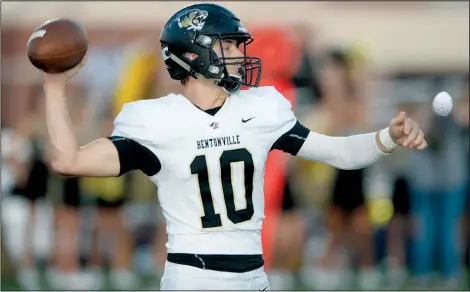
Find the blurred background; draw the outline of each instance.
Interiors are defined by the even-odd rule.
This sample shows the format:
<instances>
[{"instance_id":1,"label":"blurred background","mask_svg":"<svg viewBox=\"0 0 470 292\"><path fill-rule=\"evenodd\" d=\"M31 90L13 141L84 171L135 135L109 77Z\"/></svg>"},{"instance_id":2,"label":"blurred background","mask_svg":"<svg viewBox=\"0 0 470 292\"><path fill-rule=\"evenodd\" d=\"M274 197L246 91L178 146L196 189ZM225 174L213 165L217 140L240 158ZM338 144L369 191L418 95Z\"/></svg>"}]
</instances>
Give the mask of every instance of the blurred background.
<instances>
[{"instance_id":1,"label":"blurred background","mask_svg":"<svg viewBox=\"0 0 470 292\"><path fill-rule=\"evenodd\" d=\"M347 135L372 131L386 126L399 110L404 110L424 128L430 148L420 153L400 150L370 167L361 170L341 171L320 163L305 161L276 152L271 153L267 164L265 194L267 200L263 239L267 270L273 289L357 290L395 290L399 289L468 290L470 217L468 177L469 157L469 2L463 2L260 2L218 2L238 14L254 36L255 42L248 47L248 53L263 59L262 85L273 85L291 101L301 122L312 130L329 135ZM60 177L50 171L45 163L48 156L41 75L28 61L25 50L30 33L43 22L52 18L67 17L80 22L89 32L89 49L87 63L68 88L69 105L77 136L82 144L111 133L113 120L125 102L162 96L180 90L179 82L170 80L161 61L158 38L163 24L174 13L191 2L1 2L1 54L1 145L2 149L1 290L67 289L72 290L157 289L165 260L165 224L156 195L157 190L139 171L119 178L82 178ZM439 116L432 111L431 100L439 91L447 91L455 100L451 115Z\"/></svg>"}]
</instances>

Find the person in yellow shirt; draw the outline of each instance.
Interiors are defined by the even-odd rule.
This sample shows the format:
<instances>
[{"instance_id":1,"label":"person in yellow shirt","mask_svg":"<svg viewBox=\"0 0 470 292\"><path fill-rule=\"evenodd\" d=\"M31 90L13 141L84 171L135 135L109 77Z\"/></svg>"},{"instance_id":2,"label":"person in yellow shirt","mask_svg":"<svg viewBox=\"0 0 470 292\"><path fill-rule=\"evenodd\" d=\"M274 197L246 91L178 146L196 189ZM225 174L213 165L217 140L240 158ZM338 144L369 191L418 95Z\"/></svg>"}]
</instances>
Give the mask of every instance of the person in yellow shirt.
<instances>
[{"instance_id":1,"label":"person in yellow shirt","mask_svg":"<svg viewBox=\"0 0 470 292\"><path fill-rule=\"evenodd\" d=\"M138 285L137 280L130 269L133 247L133 238L123 211L123 207L135 193L142 191L142 187L134 190L132 182L140 174L135 173L119 177L101 178L90 178L86 177L80 178L80 188L86 196L94 198L98 211L95 227L93 246L91 254L91 265L100 267L103 259L102 253L99 248L100 243L105 237L107 242L112 242L111 253L111 284L117 289L133 289ZM123 67L122 74L118 77L106 117L102 121L102 128L101 135L107 135L112 131L113 121L125 103L131 102L152 97L155 87L154 82L159 63L159 59L151 45L145 40L134 45L124 52L126 60Z\"/></svg>"}]
</instances>

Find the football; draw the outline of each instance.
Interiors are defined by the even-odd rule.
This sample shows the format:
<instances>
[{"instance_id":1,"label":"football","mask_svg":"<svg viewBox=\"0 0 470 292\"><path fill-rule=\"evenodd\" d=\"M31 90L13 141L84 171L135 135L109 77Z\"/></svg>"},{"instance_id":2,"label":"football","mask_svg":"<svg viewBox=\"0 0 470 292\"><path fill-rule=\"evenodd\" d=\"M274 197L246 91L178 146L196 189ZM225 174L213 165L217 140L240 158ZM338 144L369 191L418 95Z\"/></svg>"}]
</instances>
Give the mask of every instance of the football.
<instances>
[{"instance_id":1,"label":"football","mask_svg":"<svg viewBox=\"0 0 470 292\"><path fill-rule=\"evenodd\" d=\"M62 73L73 68L79 64L85 56L88 48L88 38L85 29L78 23L69 19L61 18L59 19L49 20L37 28L31 35L27 44L27 54L30 61L35 67L45 72L52 74Z\"/></svg>"}]
</instances>

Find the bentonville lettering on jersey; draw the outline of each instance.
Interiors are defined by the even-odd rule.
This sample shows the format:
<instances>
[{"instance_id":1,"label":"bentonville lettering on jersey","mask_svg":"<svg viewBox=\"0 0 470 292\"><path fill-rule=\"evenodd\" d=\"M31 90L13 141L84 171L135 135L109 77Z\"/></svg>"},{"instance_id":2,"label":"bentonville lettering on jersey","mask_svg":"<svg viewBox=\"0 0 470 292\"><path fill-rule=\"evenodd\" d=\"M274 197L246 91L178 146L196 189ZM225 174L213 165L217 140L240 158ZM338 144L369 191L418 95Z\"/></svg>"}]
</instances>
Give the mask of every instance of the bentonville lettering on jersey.
<instances>
[{"instance_id":1,"label":"bentonville lettering on jersey","mask_svg":"<svg viewBox=\"0 0 470 292\"><path fill-rule=\"evenodd\" d=\"M219 137L207 139L197 141L197 149L203 149L213 147L227 146L240 144L239 134L234 136Z\"/></svg>"}]
</instances>

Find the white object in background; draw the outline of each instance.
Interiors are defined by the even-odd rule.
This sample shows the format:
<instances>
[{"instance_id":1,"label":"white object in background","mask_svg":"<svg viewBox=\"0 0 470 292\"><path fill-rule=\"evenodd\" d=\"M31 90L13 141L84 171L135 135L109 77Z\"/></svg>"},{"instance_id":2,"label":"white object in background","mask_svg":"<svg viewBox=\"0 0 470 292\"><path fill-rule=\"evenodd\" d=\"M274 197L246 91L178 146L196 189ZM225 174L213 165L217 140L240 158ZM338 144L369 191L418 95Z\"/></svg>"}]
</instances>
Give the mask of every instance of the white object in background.
<instances>
[{"instance_id":1,"label":"white object in background","mask_svg":"<svg viewBox=\"0 0 470 292\"><path fill-rule=\"evenodd\" d=\"M445 116L449 115L451 111L453 106L453 102L452 97L446 92L444 91L439 93L434 97L432 105L434 112L441 116Z\"/></svg>"}]
</instances>

